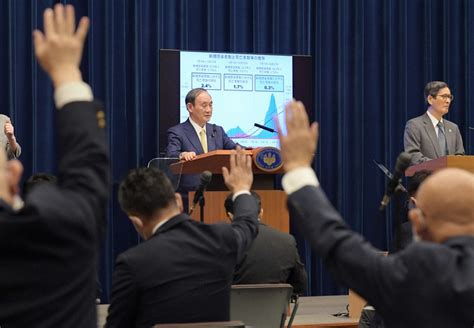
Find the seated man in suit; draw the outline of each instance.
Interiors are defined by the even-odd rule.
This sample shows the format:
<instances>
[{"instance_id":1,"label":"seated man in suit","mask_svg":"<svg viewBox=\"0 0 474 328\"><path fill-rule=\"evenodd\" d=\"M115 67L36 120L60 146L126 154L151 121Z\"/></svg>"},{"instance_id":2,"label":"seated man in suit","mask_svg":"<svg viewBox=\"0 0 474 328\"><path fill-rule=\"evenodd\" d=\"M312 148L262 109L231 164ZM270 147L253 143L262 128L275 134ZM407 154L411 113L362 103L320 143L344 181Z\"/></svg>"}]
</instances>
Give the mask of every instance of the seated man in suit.
<instances>
[{"instance_id":1,"label":"seated man in suit","mask_svg":"<svg viewBox=\"0 0 474 328\"><path fill-rule=\"evenodd\" d=\"M339 281L359 294L377 309L387 327L471 327L474 321L474 174L460 169L446 169L435 173L423 182L417 193L417 208L411 210L409 217L421 241L415 242L396 254L385 256L349 228L327 199L311 166L316 147L318 135L316 122L309 129L308 118L302 102L292 102L287 106L286 115L287 135L279 134L283 162L286 173L281 182L288 195L288 204L291 217L299 225L314 251L321 256L330 271Z\"/></svg>"},{"instance_id":2,"label":"seated man in suit","mask_svg":"<svg viewBox=\"0 0 474 328\"><path fill-rule=\"evenodd\" d=\"M212 98L205 88L195 88L188 92L185 98L186 107L189 113L189 118L185 122L172 127L167 131L168 139L168 144L166 150L166 157L177 158L187 161L195 159L197 155L220 149L235 149L237 145L229 138L222 127L214 124L209 123L212 116L213 108L213 103ZM199 175L183 175L180 181L178 191L182 194L184 202L185 208L187 208L187 195L189 191L194 191L200 183Z\"/></svg>"},{"instance_id":3,"label":"seated man in suit","mask_svg":"<svg viewBox=\"0 0 474 328\"><path fill-rule=\"evenodd\" d=\"M0 148L5 150L7 154L8 159L13 159L19 157L21 153L21 148L19 144L16 139L14 132L14 128L9 117L3 114L0 114L0 127L3 127L4 133L0 133Z\"/></svg>"},{"instance_id":4,"label":"seated man in suit","mask_svg":"<svg viewBox=\"0 0 474 328\"><path fill-rule=\"evenodd\" d=\"M289 234L281 232L261 222L263 214L260 196L255 191L250 192L257 202L259 211L259 232L252 244L240 263L236 267L234 275L234 284L258 284L287 283L292 285L294 294L304 294L307 282L307 275L303 263L301 263L294 237ZM229 194L225 200L225 204L226 213L231 221L234 217L232 194Z\"/></svg>"},{"instance_id":5,"label":"seated man in suit","mask_svg":"<svg viewBox=\"0 0 474 328\"><path fill-rule=\"evenodd\" d=\"M174 191L168 178L158 168L141 168L132 170L119 186L119 202L135 227L145 241L120 255L117 259L113 278L111 298L106 327L148 327L160 323L173 323L225 321L229 320L230 290L235 265L247 250L257 233L257 204L249 192L253 179L251 168L251 158L240 149L230 157L230 172L223 167L224 182L234 195L235 218L231 225L224 223L209 225L192 220L188 215L181 213L182 205L181 196Z\"/></svg>"},{"instance_id":6,"label":"seated man in suit","mask_svg":"<svg viewBox=\"0 0 474 328\"><path fill-rule=\"evenodd\" d=\"M448 86L445 82L437 81L433 81L426 84L424 92L426 103L429 105L426 113L407 122L404 135L404 147L406 152L412 155L411 164L416 164L448 155L464 155L464 150L463 143L459 129L456 124L445 119L442 117L448 113L453 97Z\"/></svg>"},{"instance_id":7,"label":"seated man in suit","mask_svg":"<svg viewBox=\"0 0 474 328\"><path fill-rule=\"evenodd\" d=\"M109 161L106 139L104 114L99 103L94 102L90 87L82 81L79 65L89 22L87 18L82 18L76 32L73 6L56 4L54 10L47 9L44 14L44 33L34 30L34 49L39 63L50 77L54 85L54 98L57 109L56 120L58 137L59 171L57 184L41 183L28 193L22 208L18 212L12 209L13 199L19 191L18 183L21 176L21 164L16 160L6 162L5 152L0 152L0 263L0 327L95 327L97 323L95 298L96 294L95 278L100 232L105 225L104 216L108 193Z\"/></svg>"}]
</instances>

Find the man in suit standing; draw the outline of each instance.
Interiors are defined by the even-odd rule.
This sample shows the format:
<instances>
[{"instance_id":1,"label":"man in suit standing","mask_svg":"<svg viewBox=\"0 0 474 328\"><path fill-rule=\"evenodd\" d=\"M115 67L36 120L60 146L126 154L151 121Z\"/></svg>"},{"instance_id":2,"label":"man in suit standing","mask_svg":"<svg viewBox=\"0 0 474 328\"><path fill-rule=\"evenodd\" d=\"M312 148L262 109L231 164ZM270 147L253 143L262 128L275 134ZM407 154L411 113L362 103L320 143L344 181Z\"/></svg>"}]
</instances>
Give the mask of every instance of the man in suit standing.
<instances>
[{"instance_id":1,"label":"man in suit standing","mask_svg":"<svg viewBox=\"0 0 474 328\"><path fill-rule=\"evenodd\" d=\"M206 153L213 150L224 149L228 150L235 149L237 145L229 138L222 127L215 124L210 124L209 122L212 116L213 108L213 103L212 98L205 88L195 88L188 92L185 98L186 107L189 113L189 118L185 122L172 127L167 131L168 139L168 144L166 150L166 157L179 158L180 160L189 161L195 159L197 155ZM194 191L198 187L200 180L199 175L183 175L180 180L178 191L182 194L185 208L187 208L187 195L189 191Z\"/></svg>"},{"instance_id":2,"label":"man in suit standing","mask_svg":"<svg viewBox=\"0 0 474 328\"><path fill-rule=\"evenodd\" d=\"M293 285L293 293L301 295L306 291L307 275L303 263L301 263L294 237L290 234L279 231L261 222L263 214L263 210L260 197L255 191L250 192L257 202L259 213L258 217L259 223L259 232L249 249L235 269L234 278L234 284L260 284L287 283ZM232 194L229 194L225 200L225 204L226 213L231 221L234 217Z\"/></svg>"},{"instance_id":3,"label":"man in suit standing","mask_svg":"<svg viewBox=\"0 0 474 328\"><path fill-rule=\"evenodd\" d=\"M224 181L234 195L235 219L230 225L225 223L209 225L193 220L187 215L182 213L182 203L180 194L174 192L171 183L158 168L141 168L132 170L119 186L119 202L133 224L145 241L121 254L117 259L113 277L111 298L106 327L148 327L160 323L204 322L229 320L230 290L235 265L247 250L257 233L257 204L249 192L253 179L250 156L246 156L243 150L238 149L230 158L230 170L223 168Z\"/></svg>"},{"instance_id":4,"label":"man in suit standing","mask_svg":"<svg viewBox=\"0 0 474 328\"><path fill-rule=\"evenodd\" d=\"M185 98L186 107L189 113L189 118L185 122L172 127L168 131L168 143L166 151L168 157L178 158L187 161L194 159L197 155L220 149L235 149L236 145L227 135L222 127L209 123L212 116L213 106L212 98L205 88L195 88L188 92Z\"/></svg>"},{"instance_id":5,"label":"man in suit standing","mask_svg":"<svg viewBox=\"0 0 474 328\"><path fill-rule=\"evenodd\" d=\"M308 117L302 102L292 102L287 106L286 115L287 135L279 134L285 172L282 183L287 194L290 217L295 220L311 244L312 250L321 256L331 273L342 283L366 299L381 315L387 327L471 327L474 322L474 205L472 199L474 192L474 174L460 169L445 169L433 174L422 183L417 194L417 208L411 210L409 216L415 231L421 241L412 243L396 254L385 256L362 238L358 233L353 233L327 199L311 166L318 138L317 123L308 128Z\"/></svg>"},{"instance_id":6,"label":"man in suit standing","mask_svg":"<svg viewBox=\"0 0 474 328\"><path fill-rule=\"evenodd\" d=\"M34 31L34 48L39 64L51 78L54 85L54 98L57 109L57 136L59 159L58 167L59 171L57 184L39 184L27 195L22 210L16 211L12 208L13 200L19 192L18 184L22 170L21 165L16 159L6 163L5 151L0 154L0 327L93 327L97 326L96 311L96 265L100 234L105 224L104 215L108 193L109 161L106 140L104 113L100 104L93 101L92 90L82 79L79 67L89 24L88 18L82 18L76 31L74 8L69 5L56 4L53 10L48 8L44 13L44 34L38 30Z\"/></svg>"},{"instance_id":7,"label":"man in suit standing","mask_svg":"<svg viewBox=\"0 0 474 328\"><path fill-rule=\"evenodd\" d=\"M404 139L404 147L406 152L412 155L411 164L416 164L448 155L464 155L464 150L463 143L459 129L456 124L445 119L442 117L448 113L453 97L448 86L445 82L437 81L433 81L426 84L424 92L426 102L429 106L425 114L408 121L405 128Z\"/></svg>"}]
</instances>

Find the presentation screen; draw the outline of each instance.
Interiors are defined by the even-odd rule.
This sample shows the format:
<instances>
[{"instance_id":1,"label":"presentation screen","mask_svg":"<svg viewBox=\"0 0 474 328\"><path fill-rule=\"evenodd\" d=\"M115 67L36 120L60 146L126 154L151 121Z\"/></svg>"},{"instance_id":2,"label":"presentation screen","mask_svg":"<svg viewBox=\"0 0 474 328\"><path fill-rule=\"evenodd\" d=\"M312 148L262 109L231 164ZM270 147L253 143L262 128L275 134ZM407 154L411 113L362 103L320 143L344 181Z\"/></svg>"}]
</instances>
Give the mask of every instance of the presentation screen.
<instances>
[{"instance_id":1,"label":"presentation screen","mask_svg":"<svg viewBox=\"0 0 474 328\"><path fill-rule=\"evenodd\" d=\"M284 122L284 105L293 98L304 101L309 110L312 106L311 58L307 56L273 55L254 54L160 50L160 151L166 148L166 130L171 126L187 120L189 116L185 102L185 96L192 88L205 88L213 99L213 113L210 123L221 125L232 140L244 146L253 147L273 146L279 147L277 133L256 127L255 123L276 131L275 117L279 116L280 122Z\"/></svg>"}]
</instances>

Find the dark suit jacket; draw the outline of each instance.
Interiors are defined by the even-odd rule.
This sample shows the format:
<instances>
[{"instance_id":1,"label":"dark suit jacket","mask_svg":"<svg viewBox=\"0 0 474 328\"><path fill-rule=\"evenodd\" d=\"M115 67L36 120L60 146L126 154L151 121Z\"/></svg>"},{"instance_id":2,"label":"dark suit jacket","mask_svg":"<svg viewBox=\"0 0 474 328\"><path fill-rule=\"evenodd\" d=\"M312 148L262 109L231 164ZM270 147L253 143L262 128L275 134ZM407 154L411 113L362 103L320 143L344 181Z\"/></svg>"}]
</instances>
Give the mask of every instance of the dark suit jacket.
<instances>
[{"instance_id":1,"label":"dark suit jacket","mask_svg":"<svg viewBox=\"0 0 474 328\"><path fill-rule=\"evenodd\" d=\"M441 153L435 129L427 113L426 113L418 117L412 119L407 122L404 135L404 144L405 152L412 154L411 164L416 164L441 157L446 155ZM448 155L464 155L464 150L462 138L458 126L454 123L447 120L443 119L448 147Z\"/></svg>"},{"instance_id":2,"label":"dark suit jacket","mask_svg":"<svg viewBox=\"0 0 474 328\"><path fill-rule=\"evenodd\" d=\"M320 255L333 275L341 282L365 298L382 316L386 327L428 327L432 328L443 327L472 327L474 319L474 238L467 236L452 238L441 244L418 242L411 243L406 249L389 256L383 256L360 236L349 229L335 209L330 204L321 188L307 186L289 195L288 201L291 217L295 219L309 241L313 250Z\"/></svg>"},{"instance_id":3,"label":"dark suit jacket","mask_svg":"<svg viewBox=\"0 0 474 328\"><path fill-rule=\"evenodd\" d=\"M223 223L210 225L194 221L184 214L176 216L161 226L150 239L120 255L117 260L114 273L110 304L106 327L148 327L158 323L229 321L230 288L235 265L247 249L257 233L257 204L251 195L240 195L235 199L236 218L231 225Z\"/></svg>"},{"instance_id":4,"label":"dark suit jacket","mask_svg":"<svg viewBox=\"0 0 474 328\"><path fill-rule=\"evenodd\" d=\"M306 291L307 275L303 265L300 260L294 237L289 234L281 232L260 222L258 236L256 237L248 251L241 262L237 266L234 275L234 284L257 284L280 283L290 283L293 287L293 292L297 294L302 294Z\"/></svg>"},{"instance_id":5,"label":"dark suit jacket","mask_svg":"<svg viewBox=\"0 0 474 328\"><path fill-rule=\"evenodd\" d=\"M178 158L180 153L185 152L194 152L198 155L203 153L202 145L196 132L189 119L182 123L168 129L167 133L168 137L168 143L165 156L173 158ZM206 132L208 148L208 151L223 149L235 149L237 145L229 138L222 127L217 125L208 123L206 126ZM200 180L199 175L182 175L178 190L185 192L195 190L199 184Z\"/></svg>"},{"instance_id":6,"label":"dark suit jacket","mask_svg":"<svg viewBox=\"0 0 474 328\"><path fill-rule=\"evenodd\" d=\"M48 184L38 184L29 192L22 210L15 212L5 203L0 203L0 324L1 328L18 327L92 327L97 326L95 301L96 293L96 264L98 249L99 231L103 231L105 223L104 215L108 188L109 175L108 154L104 130L98 127L97 111L101 109L100 104L88 102L75 102L68 104L57 112L57 124L59 152L59 166L58 185Z\"/></svg>"}]
</instances>

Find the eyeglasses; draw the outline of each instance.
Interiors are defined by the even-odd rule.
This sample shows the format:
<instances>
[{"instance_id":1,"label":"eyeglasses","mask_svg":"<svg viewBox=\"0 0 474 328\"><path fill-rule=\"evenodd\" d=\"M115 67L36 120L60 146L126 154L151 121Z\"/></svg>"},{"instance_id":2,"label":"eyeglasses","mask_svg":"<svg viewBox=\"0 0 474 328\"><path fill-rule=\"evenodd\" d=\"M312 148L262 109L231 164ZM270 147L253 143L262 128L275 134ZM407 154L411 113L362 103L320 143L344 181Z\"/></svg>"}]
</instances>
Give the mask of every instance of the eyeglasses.
<instances>
[{"instance_id":1,"label":"eyeglasses","mask_svg":"<svg viewBox=\"0 0 474 328\"><path fill-rule=\"evenodd\" d=\"M452 94L444 94L442 95L437 95L434 97L441 97L445 102L447 99L451 99L449 100L453 101L454 97Z\"/></svg>"}]
</instances>

